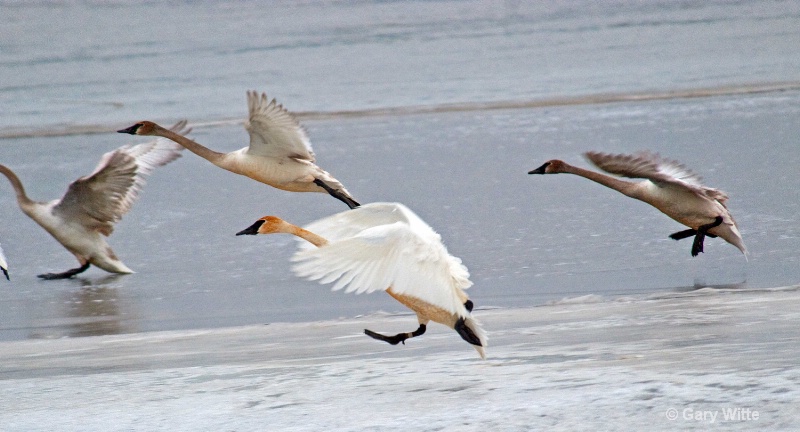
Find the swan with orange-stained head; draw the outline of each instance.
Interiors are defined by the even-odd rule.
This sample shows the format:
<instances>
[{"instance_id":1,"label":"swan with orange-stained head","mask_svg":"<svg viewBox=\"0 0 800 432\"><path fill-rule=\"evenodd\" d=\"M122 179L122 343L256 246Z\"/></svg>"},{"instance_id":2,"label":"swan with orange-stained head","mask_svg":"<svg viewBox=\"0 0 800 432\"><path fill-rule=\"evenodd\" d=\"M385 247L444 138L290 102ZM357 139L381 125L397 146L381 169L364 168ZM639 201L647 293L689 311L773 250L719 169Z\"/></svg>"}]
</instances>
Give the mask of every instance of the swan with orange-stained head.
<instances>
[{"instance_id":1,"label":"swan with orange-stained head","mask_svg":"<svg viewBox=\"0 0 800 432\"><path fill-rule=\"evenodd\" d=\"M248 91L249 120L244 125L250 136L249 146L236 151L225 153L216 152L192 140L149 121L142 121L117 132L135 135L158 136L170 139L222 169L242 175L282 190L293 192L314 192L327 193L345 203L351 208L359 207L359 203L355 200L339 181L318 166L307 133L295 117L274 99L269 100L265 93L260 95L254 91Z\"/></svg>"},{"instance_id":2,"label":"swan with orange-stained head","mask_svg":"<svg viewBox=\"0 0 800 432\"><path fill-rule=\"evenodd\" d=\"M300 277L325 283L336 282L331 289L359 293L384 291L417 314L419 326L415 331L388 336L365 329L367 335L394 345L425 333L427 324L434 321L456 330L463 339L473 345L481 357L485 359L486 335L478 321L472 317L473 304L464 291L472 285L468 271L459 258L450 255L436 232L408 208L398 203L372 203L315 221L303 229L274 216L263 217L236 235L287 233L300 237L317 248L304 244L292 259L296 263L292 270Z\"/></svg>"},{"instance_id":3,"label":"swan with orange-stained head","mask_svg":"<svg viewBox=\"0 0 800 432\"><path fill-rule=\"evenodd\" d=\"M677 240L694 236L691 255L696 256L703 251L704 236L719 237L738 248L747 257L747 252L736 223L726 206L727 194L717 189L702 186L700 177L676 161L663 158L656 154L643 152L632 155L585 152L585 157L599 168L608 173L630 178L640 178L645 180L640 182L632 182L570 165L560 160L550 160L528 174L550 174L567 173L577 175L599 183L632 198L646 202L689 229L670 234L670 238Z\"/></svg>"},{"instance_id":4,"label":"swan with orange-stained head","mask_svg":"<svg viewBox=\"0 0 800 432\"><path fill-rule=\"evenodd\" d=\"M0 172L6 176L14 189L20 209L43 228L76 257L81 266L61 273L49 273L38 275L44 279L58 279L69 278L85 271L92 265L112 273L134 273L115 254L104 238L111 235L115 224L130 210L145 183L145 176L151 173L153 169L164 165L178 158L183 148L169 140L160 138L154 141L133 146L126 145L103 155L94 172L71 183L62 198L46 202L35 202L28 197L20 180L14 172L4 165L0 165ZM185 120L172 126L173 131L188 133Z\"/></svg>"}]
</instances>

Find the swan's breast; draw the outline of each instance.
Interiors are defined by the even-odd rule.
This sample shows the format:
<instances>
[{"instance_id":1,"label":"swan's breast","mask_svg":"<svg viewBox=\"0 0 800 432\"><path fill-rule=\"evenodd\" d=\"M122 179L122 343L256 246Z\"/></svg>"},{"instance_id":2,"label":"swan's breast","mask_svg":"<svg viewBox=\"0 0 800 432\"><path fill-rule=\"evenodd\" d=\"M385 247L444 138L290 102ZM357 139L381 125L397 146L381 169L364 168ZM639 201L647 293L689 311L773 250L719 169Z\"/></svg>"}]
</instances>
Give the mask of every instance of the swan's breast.
<instances>
[{"instance_id":1,"label":"swan's breast","mask_svg":"<svg viewBox=\"0 0 800 432\"><path fill-rule=\"evenodd\" d=\"M274 158L249 155L243 152L236 152L226 155L223 168L280 189L294 192L317 191L318 187L312 183L318 168L313 164L286 158Z\"/></svg>"}]
</instances>

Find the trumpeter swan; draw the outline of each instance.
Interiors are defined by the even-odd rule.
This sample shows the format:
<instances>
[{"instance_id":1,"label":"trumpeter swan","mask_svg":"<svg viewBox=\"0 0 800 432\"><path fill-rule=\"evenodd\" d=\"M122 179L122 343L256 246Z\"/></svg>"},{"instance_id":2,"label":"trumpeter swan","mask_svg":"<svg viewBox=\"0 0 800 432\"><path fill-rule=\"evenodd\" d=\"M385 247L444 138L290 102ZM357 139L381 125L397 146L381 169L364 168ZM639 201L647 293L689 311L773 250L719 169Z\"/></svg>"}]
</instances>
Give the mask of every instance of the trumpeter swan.
<instances>
[{"instance_id":1,"label":"trumpeter swan","mask_svg":"<svg viewBox=\"0 0 800 432\"><path fill-rule=\"evenodd\" d=\"M3 250L1 246L0 249L0 269L4 275L7 279L8 280L10 280L8 269L7 259L6 258Z\"/></svg>"},{"instance_id":2,"label":"trumpeter swan","mask_svg":"<svg viewBox=\"0 0 800 432\"><path fill-rule=\"evenodd\" d=\"M677 240L694 236L691 255L696 256L703 251L704 236L721 238L738 248L746 257L747 252L736 224L725 204L728 198L727 194L717 189L705 187L700 183L701 178L676 161L663 158L656 154L645 152L632 155L586 152L584 156L599 168L609 173L630 178L641 178L646 180L639 182L624 181L614 177L570 165L560 160L550 160L528 174L546 174L569 173L583 177L620 192L627 196L646 202L676 221L691 229L674 233L669 237Z\"/></svg>"},{"instance_id":3,"label":"trumpeter swan","mask_svg":"<svg viewBox=\"0 0 800 432\"><path fill-rule=\"evenodd\" d=\"M199 156L219 167L280 189L292 192L317 192L328 193L353 208L360 206L339 181L315 164L315 156L306 132L295 117L274 99L270 101L265 94L258 95L256 91L248 91L249 121L244 124L250 136L250 146L228 153L220 153L209 149L196 142L148 121L143 121L117 132L138 135L155 135L173 140Z\"/></svg>"},{"instance_id":4,"label":"trumpeter swan","mask_svg":"<svg viewBox=\"0 0 800 432\"><path fill-rule=\"evenodd\" d=\"M61 273L50 273L38 275L44 279L57 279L68 278L87 270L91 264L111 273L134 273L119 260L103 237L112 234L114 225L131 208L145 182L145 177L155 168L166 164L178 158L183 148L166 139L158 139L154 141L133 146L127 145L105 154L93 172L72 182L62 198L48 202L36 202L28 198L21 182L14 172L0 164L0 172L7 177L15 191L20 209L49 233L77 258L81 266ZM185 129L186 121L181 121L172 127L173 131L187 133L190 129Z\"/></svg>"},{"instance_id":5,"label":"trumpeter swan","mask_svg":"<svg viewBox=\"0 0 800 432\"><path fill-rule=\"evenodd\" d=\"M355 209L330 216L314 222L304 229L272 216L263 217L237 235L288 233L300 237L318 248L303 245L293 258L295 275L326 284L337 280L332 289L358 293L384 291L417 314L419 326L416 331L387 336L365 329L365 334L393 345L423 334L429 321L434 321L454 329L466 341L474 346L482 358L485 358L486 336L478 321L471 316L473 304L464 291L472 285L466 268L459 259L450 255L436 232L408 208L398 203L370 203Z\"/></svg>"}]
</instances>

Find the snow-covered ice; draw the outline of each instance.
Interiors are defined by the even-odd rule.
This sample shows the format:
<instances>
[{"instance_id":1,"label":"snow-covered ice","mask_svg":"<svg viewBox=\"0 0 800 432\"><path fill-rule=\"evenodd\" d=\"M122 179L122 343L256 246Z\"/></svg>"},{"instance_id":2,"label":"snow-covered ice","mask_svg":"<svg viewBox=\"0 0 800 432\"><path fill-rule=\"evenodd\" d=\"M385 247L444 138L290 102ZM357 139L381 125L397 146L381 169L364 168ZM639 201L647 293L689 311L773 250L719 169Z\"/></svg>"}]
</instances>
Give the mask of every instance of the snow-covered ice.
<instances>
[{"instance_id":1,"label":"snow-covered ice","mask_svg":"<svg viewBox=\"0 0 800 432\"><path fill-rule=\"evenodd\" d=\"M570 300L536 308L476 310L490 334L489 360L484 361L452 331L439 325L403 346L389 346L362 335L363 327L388 332L409 330L417 324L413 316L378 314L363 318L309 323L276 324L198 331L156 332L129 335L3 342L0 346L0 423L3 431L87 430L106 431L145 430L194 431L329 430L623 430L796 430L800 424L800 377L797 324L800 319L800 286L769 290L704 290L643 298Z\"/></svg>"}]
</instances>

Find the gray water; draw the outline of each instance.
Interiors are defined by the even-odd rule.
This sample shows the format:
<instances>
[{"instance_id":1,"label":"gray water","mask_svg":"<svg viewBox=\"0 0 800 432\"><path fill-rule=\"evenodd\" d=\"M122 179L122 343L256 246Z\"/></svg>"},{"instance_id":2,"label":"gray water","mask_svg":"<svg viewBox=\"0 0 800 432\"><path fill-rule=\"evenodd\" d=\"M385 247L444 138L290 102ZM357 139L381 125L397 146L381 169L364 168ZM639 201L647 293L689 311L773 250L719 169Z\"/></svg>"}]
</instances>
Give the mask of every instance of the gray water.
<instances>
[{"instance_id":1,"label":"gray water","mask_svg":"<svg viewBox=\"0 0 800 432\"><path fill-rule=\"evenodd\" d=\"M70 181L91 172L102 154L132 140L112 131L145 118L164 124L185 117L198 124L191 137L219 151L230 151L246 145L247 133L233 120L246 116L245 90L264 90L294 111L303 112L320 165L340 179L361 202L398 201L408 205L441 234L450 251L468 265L475 285L469 293L478 306L525 307L588 294L612 298L715 287L769 288L800 283L800 183L796 174L800 161L800 5L796 2L560 2L541 4L506 2L364 2L258 3L4 2L0 21L0 161L16 171L35 200L60 198ZM348 317L401 307L385 295L349 296L294 278L288 268L295 241L287 237L234 237L262 215L274 214L300 225L346 208L339 202L323 194L289 194L221 170L189 153L152 175L140 199L108 241L136 275L110 276L96 269L67 281L39 281L35 274L75 267L74 258L17 209L10 185L0 187L0 238L10 263L12 281L0 284L0 339L51 338ZM580 155L585 151L633 152L644 148L681 161L704 176L707 185L725 190L750 252L749 262L733 247L717 239L707 239L705 254L692 259L687 241L674 242L666 236L683 228L653 209L582 179L565 176L532 177L525 172L554 157L585 166ZM699 97L708 89L735 89L719 96L569 105L536 101L585 101L600 93L633 98L677 91ZM508 101L536 107L483 110L487 103Z\"/></svg>"}]
</instances>

